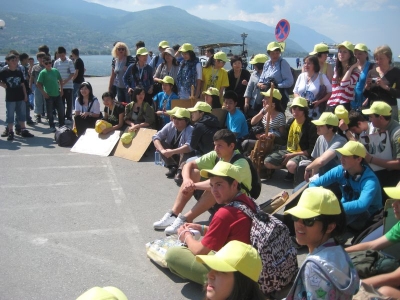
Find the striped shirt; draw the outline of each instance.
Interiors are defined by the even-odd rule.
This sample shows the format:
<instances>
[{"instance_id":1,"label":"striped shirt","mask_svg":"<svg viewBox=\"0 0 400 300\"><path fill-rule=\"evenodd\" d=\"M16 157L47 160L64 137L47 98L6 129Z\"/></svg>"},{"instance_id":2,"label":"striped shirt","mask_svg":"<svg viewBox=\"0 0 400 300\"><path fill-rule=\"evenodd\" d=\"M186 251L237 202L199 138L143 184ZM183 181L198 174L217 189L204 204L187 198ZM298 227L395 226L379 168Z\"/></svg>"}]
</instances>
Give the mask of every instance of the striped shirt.
<instances>
[{"instance_id":1,"label":"striped shirt","mask_svg":"<svg viewBox=\"0 0 400 300\"><path fill-rule=\"evenodd\" d=\"M59 72L63 80L67 79L70 75L75 73L75 69L73 61L71 59L67 58L63 61L59 58L54 63L53 67L57 69L58 69ZM73 89L73 82L74 81L70 80L63 86L63 89Z\"/></svg>"},{"instance_id":2,"label":"striped shirt","mask_svg":"<svg viewBox=\"0 0 400 300\"><path fill-rule=\"evenodd\" d=\"M284 114L280 112L272 119L273 118L270 119L269 128L269 132L271 132L275 134L276 136L280 137L281 135L279 131L279 128L286 125L286 119ZM262 121L261 121L264 128L265 130L267 121L266 118L266 114L262 119Z\"/></svg>"},{"instance_id":3,"label":"striped shirt","mask_svg":"<svg viewBox=\"0 0 400 300\"><path fill-rule=\"evenodd\" d=\"M354 90L360 74L357 68L355 68L352 73L349 80L338 82L336 78L337 78L337 73L335 68L334 75L332 81L332 93L330 98L327 103L328 106L337 106L337 105L349 103L354 100L355 92Z\"/></svg>"}]
</instances>

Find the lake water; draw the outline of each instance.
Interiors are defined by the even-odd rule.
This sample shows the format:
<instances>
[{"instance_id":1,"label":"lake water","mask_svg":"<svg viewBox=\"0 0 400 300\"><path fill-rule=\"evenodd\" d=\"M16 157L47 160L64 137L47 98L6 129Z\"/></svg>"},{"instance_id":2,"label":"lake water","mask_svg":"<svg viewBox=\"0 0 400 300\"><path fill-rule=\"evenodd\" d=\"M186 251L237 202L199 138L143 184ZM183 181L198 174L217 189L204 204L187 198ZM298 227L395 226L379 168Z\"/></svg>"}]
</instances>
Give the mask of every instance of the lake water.
<instances>
[{"instance_id":1,"label":"lake water","mask_svg":"<svg viewBox=\"0 0 400 300\"><path fill-rule=\"evenodd\" d=\"M98 55L86 56L84 55L80 57L84 62L86 70L86 75L91 76L109 76L111 72L111 67L112 55ZM296 61L295 63L296 58L289 57L284 59L287 60L291 67L296 68ZM225 64L225 69L229 70L231 67L229 63ZM0 62L3 62L5 60L5 56L0 56ZM35 60L36 62L36 57Z\"/></svg>"}]
</instances>

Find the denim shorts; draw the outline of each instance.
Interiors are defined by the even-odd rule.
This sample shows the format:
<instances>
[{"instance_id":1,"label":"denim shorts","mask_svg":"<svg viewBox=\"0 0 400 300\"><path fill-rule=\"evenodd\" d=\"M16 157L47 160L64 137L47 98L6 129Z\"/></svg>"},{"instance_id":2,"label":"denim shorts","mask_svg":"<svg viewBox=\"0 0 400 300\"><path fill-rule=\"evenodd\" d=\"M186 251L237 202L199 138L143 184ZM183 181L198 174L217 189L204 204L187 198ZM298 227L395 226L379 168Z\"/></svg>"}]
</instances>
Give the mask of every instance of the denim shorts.
<instances>
[{"instance_id":1,"label":"denim shorts","mask_svg":"<svg viewBox=\"0 0 400 300\"><path fill-rule=\"evenodd\" d=\"M26 103L23 101L13 101L7 102L6 100L6 123L9 124L13 124L14 122L14 112L17 116L17 118L19 122L25 122L26 120Z\"/></svg>"}]
</instances>

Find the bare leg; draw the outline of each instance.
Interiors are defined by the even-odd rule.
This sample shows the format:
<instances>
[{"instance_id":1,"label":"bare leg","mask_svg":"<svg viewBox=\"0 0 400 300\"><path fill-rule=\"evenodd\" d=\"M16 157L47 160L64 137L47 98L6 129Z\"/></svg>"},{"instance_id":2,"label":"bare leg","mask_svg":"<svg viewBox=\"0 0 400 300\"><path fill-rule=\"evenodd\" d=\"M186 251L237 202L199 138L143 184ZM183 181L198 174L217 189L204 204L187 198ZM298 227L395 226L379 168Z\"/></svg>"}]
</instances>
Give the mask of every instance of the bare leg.
<instances>
[{"instance_id":1,"label":"bare leg","mask_svg":"<svg viewBox=\"0 0 400 300\"><path fill-rule=\"evenodd\" d=\"M180 188L172 209L173 213L177 215L182 212L185 206L192 196L194 191L189 192L184 190L185 189L183 183ZM194 183L199 182L201 178L200 175L200 171L196 169L195 170L191 170L190 177Z\"/></svg>"},{"instance_id":2,"label":"bare leg","mask_svg":"<svg viewBox=\"0 0 400 300\"><path fill-rule=\"evenodd\" d=\"M289 172L293 174L295 174L296 173L297 165L294 161L288 161L288 164L287 162L286 167L288 171Z\"/></svg>"},{"instance_id":3,"label":"bare leg","mask_svg":"<svg viewBox=\"0 0 400 300\"><path fill-rule=\"evenodd\" d=\"M205 191L197 202L192 208L192 209L185 214L186 220L187 222L191 223L197 217L209 209L213 207L216 203L215 199L210 191Z\"/></svg>"}]
</instances>

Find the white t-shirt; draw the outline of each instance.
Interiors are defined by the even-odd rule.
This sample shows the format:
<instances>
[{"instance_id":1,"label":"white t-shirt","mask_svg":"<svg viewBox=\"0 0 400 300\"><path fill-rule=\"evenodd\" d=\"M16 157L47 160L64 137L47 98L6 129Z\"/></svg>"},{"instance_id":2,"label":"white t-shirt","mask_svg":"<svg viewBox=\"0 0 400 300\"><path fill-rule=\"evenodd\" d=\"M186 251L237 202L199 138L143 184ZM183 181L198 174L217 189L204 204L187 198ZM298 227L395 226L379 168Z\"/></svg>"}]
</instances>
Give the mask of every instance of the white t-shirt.
<instances>
[{"instance_id":1,"label":"white t-shirt","mask_svg":"<svg viewBox=\"0 0 400 300\"><path fill-rule=\"evenodd\" d=\"M91 107L90 112L94 113L95 114L100 114L100 104L97 98L95 97L94 96L93 101L94 101ZM81 105L78 100L78 98L76 98L75 103L75 111L83 112L87 112L88 110L88 106L81 106ZM90 107L90 103L89 101L89 105Z\"/></svg>"}]
</instances>

